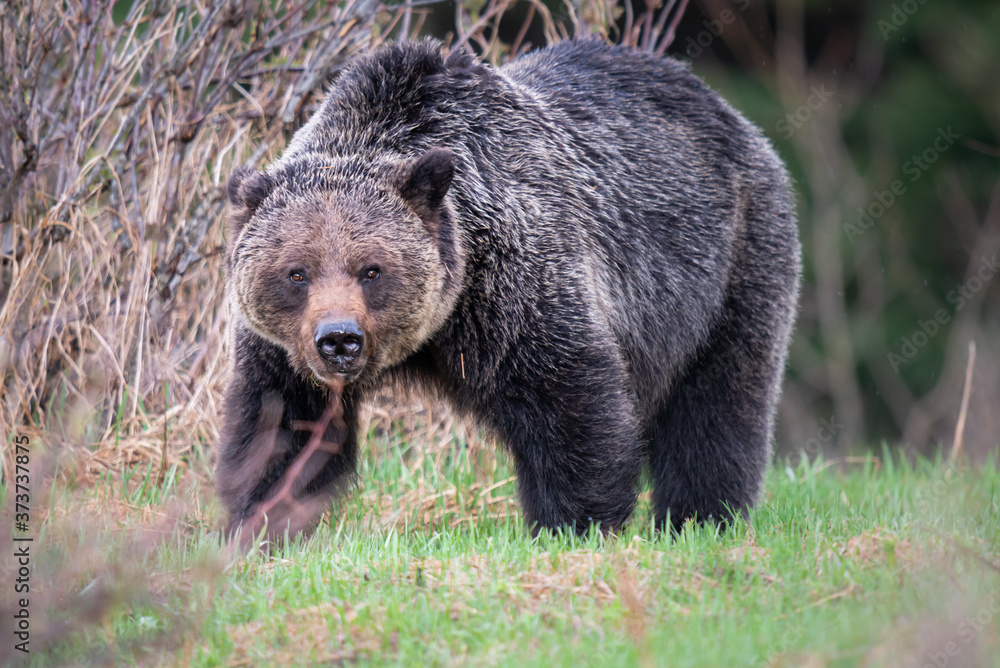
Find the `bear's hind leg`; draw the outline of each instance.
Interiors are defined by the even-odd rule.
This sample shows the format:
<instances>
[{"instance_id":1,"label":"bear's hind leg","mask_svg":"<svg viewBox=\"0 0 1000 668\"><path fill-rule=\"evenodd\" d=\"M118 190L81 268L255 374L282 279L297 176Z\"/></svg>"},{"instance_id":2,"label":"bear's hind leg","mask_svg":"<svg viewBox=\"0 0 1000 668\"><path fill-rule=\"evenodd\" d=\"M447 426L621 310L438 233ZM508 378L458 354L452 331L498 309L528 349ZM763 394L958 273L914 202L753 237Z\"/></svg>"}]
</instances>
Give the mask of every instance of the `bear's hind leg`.
<instances>
[{"instance_id":1,"label":"bear's hind leg","mask_svg":"<svg viewBox=\"0 0 1000 668\"><path fill-rule=\"evenodd\" d=\"M676 531L686 519L728 521L731 511L745 515L758 498L770 458L773 417L779 395L790 323L780 300L769 309L772 320L768 319L763 309L740 312L728 304L723 318L691 367L673 389L664 406L652 421L650 431L650 462L654 485L653 505L657 524L662 525L668 514Z\"/></svg>"}]
</instances>

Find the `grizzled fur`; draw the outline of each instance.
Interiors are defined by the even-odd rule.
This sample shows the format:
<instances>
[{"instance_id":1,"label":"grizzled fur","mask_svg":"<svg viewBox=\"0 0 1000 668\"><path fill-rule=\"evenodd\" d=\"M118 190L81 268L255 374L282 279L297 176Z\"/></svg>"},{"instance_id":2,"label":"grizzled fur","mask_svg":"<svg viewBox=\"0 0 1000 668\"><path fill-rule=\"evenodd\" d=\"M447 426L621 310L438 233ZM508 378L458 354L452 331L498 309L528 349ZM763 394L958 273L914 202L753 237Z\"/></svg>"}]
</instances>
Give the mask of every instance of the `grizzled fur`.
<instances>
[{"instance_id":1,"label":"grizzled fur","mask_svg":"<svg viewBox=\"0 0 1000 668\"><path fill-rule=\"evenodd\" d=\"M678 62L594 41L558 43L495 71L460 53L444 57L435 43L392 45L356 60L337 82L321 109L294 137L284 156L264 173L238 171L232 176L228 259L231 293L239 312L235 330L235 374L227 401L227 432L218 467L219 488L234 525L250 515L309 436L294 424L317 419L324 408L327 384L346 381L343 448L309 485L314 490L349 481L357 449L357 404L382 383L423 383L500 437L515 461L522 509L536 526L620 526L633 511L641 467L651 467L656 518L725 518L728 509L745 512L757 499L771 450L772 426L797 298L800 262L790 186L781 162L761 133ZM366 337L361 371L344 374L323 364L312 338L318 318L355 317ZM279 450L259 479L239 479L240 464L258 444L262 405L278 398L284 409L276 430ZM304 272L302 285L289 281L291 271Z\"/></svg>"}]
</instances>

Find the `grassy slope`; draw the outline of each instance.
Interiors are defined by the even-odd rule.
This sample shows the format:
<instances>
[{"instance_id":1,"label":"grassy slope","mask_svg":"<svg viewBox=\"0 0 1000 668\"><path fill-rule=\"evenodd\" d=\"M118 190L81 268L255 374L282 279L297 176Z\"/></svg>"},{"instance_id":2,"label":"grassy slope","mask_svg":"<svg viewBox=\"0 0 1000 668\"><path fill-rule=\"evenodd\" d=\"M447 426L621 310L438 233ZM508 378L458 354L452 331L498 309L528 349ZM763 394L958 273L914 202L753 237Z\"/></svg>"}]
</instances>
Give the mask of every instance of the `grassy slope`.
<instances>
[{"instance_id":1,"label":"grassy slope","mask_svg":"<svg viewBox=\"0 0 1000 668\"><path fill-rule=\"evenodd\" d=\"M392 446L365 462L360 486L309 541L290 544L271 557L227 558L211 530L221 519L202 483L181 494L186 478L168 475L164 488L151 487L142 470L129 481L105 479L85 490L57 491L37 548L41 563L35 577L57 579L59 557L82 563L88 544L103 565L80 567L64 583L68 591L130 581L69 637L33 639L36 663L94 662L217 665L307 664L345 661L392 665L509 665L520 666L734 665L1000 665L1000 475L995 465L973 471L932 464L885 466L876 461L774 467L769 477L766 498L749 523L721 536L710 528L688 527L678 539L651 534L644 505L630 528L616 540L545 535L533 541L519 518L507 465L481 452L474 467L465 456L421 457L405 447ZM184 510L173 510L172 497L193 499ZM78 518L103 518L97 527Z\"/></svg>"}]
</instances>

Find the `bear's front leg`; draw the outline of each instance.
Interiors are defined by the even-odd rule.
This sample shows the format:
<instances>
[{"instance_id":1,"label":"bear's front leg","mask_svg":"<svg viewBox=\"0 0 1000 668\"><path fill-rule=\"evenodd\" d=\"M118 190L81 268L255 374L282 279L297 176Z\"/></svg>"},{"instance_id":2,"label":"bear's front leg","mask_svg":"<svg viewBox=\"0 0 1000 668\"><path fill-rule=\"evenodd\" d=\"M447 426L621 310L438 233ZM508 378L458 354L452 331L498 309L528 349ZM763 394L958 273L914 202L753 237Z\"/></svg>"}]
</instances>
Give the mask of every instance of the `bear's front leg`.
<instances>
[{"instance_id":1,"label":"bear's front leg","mask_svg":"<svg viewBox=\"0 0 1000 668\"><path fill-rule=\"evenodd\" d=\"M633 404L626 388L624 373L614 359L594 359L594 351L580 351L575 359L561 359L563 367L557 374L516 379L506 385L509 389L493 415L501 436L514 457L521 506L532 529L569 527L584 533L592 524L599 523L602 531L616 531L627 521L634 508L643 455Z\"/></svg>"},{"instance_id":2,"label":"bear's front leg","mask_svg":"<svg viewBox=\"0 0 1000 668\"><path fill-rule=\"evenodd\" d=\"M229 513L229 533L239 528L256 533L266 520L270 534L301 531L314 522L332 495L349 481L354 471L357 446L356 402L349 391L338 398L326 389L298 375L290 366L284 351L241 326L237 326L235 339L236 363L226 399L224 435L218 461L216 478L219 494Z\"/></svg>"}]
</instances>

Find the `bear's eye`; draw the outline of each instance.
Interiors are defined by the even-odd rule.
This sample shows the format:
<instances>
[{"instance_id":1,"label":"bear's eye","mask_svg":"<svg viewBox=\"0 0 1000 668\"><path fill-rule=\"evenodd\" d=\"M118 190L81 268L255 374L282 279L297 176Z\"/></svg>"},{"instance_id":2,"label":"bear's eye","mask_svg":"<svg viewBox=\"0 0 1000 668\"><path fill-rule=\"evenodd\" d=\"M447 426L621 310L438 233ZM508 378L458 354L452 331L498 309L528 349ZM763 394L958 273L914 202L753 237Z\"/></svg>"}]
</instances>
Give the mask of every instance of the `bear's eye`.
<instances>
[{"instance_id":1,"label":"bear's eye","mask_svg":"<svg viewBox=\"0 0 1000 668\"><path fill-rule=\"evenodd\" d=\"M306 279L304 273L301 271L295 270L290 273L289 278L292 283L296 284L300 284L304 283Z\"/></svg>"},{"instance_id":2,"label":"bear's eye","mask_svg":"<svg viewBox=\"0 0 1000 668\"><path fill-rule=\"evenodd\" d=\"M380 274L380 269L376 266L372 266L365 269L363 273L363 279L367 281L373 281L379 278Z\"/></svg>"}]
</instances>

